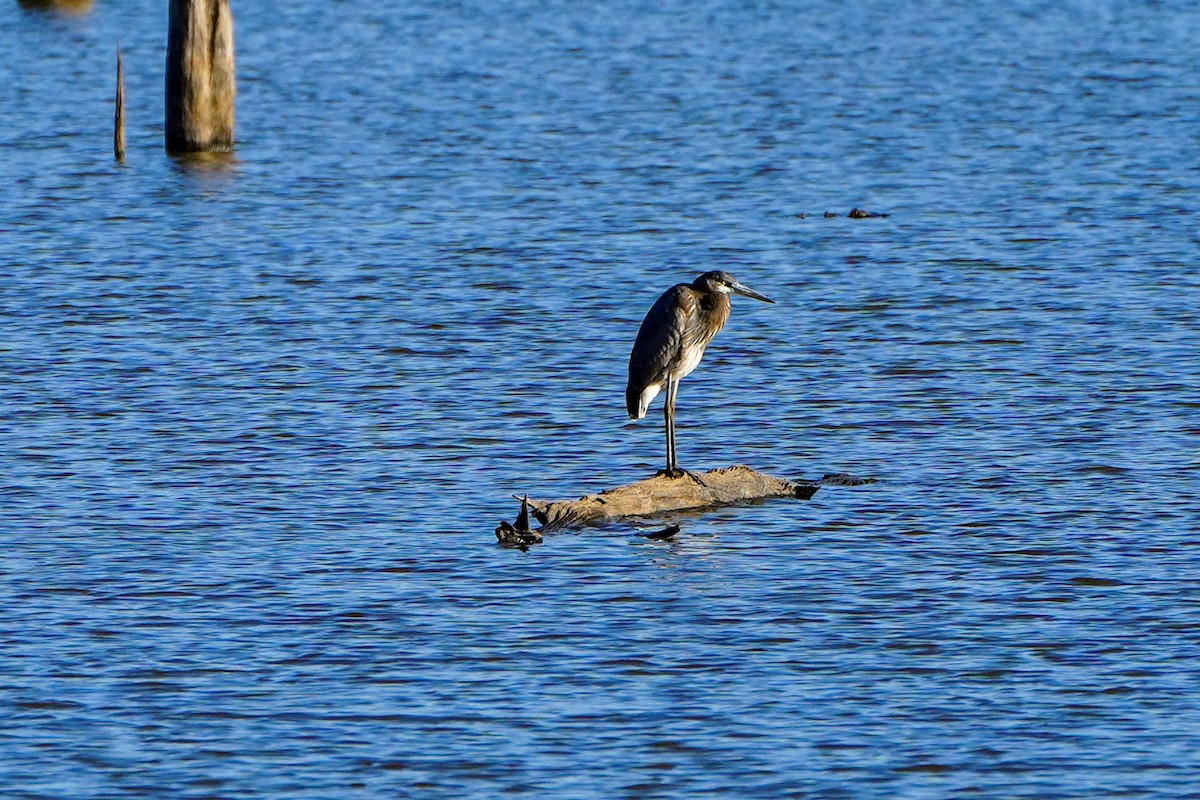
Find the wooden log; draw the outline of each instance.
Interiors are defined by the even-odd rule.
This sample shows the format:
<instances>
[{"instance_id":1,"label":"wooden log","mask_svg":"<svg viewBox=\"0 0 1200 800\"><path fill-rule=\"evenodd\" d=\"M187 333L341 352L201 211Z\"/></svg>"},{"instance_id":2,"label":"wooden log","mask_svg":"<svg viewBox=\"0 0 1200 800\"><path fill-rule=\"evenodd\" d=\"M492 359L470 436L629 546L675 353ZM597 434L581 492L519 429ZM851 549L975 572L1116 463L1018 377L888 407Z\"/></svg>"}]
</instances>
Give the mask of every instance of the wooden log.
<instances>
[{"instance_id":1,"label":"wooden log","mask_svg":"<svg viewBox=\"0 0 1200 800\"><path fill-rule=\"evenodd\" d=\"M531 530L529 524L529 503L528 496L523 496L521 510L515 522L511 524L506 521L501 521L495 532L500 544L519 548L525 550L532 544L541 543L543 539L541 532Z\"/></svg>"},{"instance_id":2,"label":"wooden log","mask_svg":"<svg viewBox=\"0 0 1200 800\"><path fill-rule=\"evenodd\" d=\"M80 15L90 12L92 8L92 0L18 0L18 4L23 8L31 11L55 13L62 15Z\"/></svg>"},{"instance_id":3,"label":"wooden log","mask_svg":"<svg viewBox=\"0 0 1200 800\"><path fill-rule=\"evenodd\" d=\"M236 82L232 14L228 0L170 0L166 75L166 149L173 153L218 152L231 150L234 145Z\"/></svg>"},{"instance_id":4,"label":"wooden log","mask_svg":"<svg viewBox=\"0 0 1200 800\"><path fill-rule=\"evenodd\" d=\"M673 511L729 505L767 498L783 497L809 499L821 484L792 481L760 473L746 466L739 465L700 473L685 473L682 477L670 478L660 475L622 487L587 496L575 501L548 501L528 499L529 509L546 530L571 526L591 524L630 517L650 517Z\"/></svg>"},{"instance_id":5,"label":"wooden log","mask_svg":"<svg viewBox=\"0 0 1200 800\"><path fill-rule=\"evenodd\" d=\"M120 163L124 163L126 150L124 81L122 60L120 50L117 51L117 70L114 125L114 157Z\"/></svg>"}]
</instances>

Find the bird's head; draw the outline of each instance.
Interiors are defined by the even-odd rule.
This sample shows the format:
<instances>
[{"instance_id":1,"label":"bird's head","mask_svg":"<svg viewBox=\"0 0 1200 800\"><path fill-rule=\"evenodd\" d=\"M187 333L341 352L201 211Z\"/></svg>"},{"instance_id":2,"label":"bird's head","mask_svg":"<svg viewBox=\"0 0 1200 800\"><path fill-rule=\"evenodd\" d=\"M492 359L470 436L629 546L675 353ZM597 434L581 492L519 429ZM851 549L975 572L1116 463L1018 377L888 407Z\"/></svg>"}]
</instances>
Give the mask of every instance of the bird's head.
<instances>
[{"instance_id":1,"label":"bird's head","mask_svg":"<svg viewBox=\"0 0 1200 800\"><path fill-rule=\"evenodd\" d=\"M734 293L769 303L775 303L771 299L743 284L726 271L709 271L701 275L693 281L693 288L704 291L720 292L726 294Z\"/></svg>"}]
</instances>

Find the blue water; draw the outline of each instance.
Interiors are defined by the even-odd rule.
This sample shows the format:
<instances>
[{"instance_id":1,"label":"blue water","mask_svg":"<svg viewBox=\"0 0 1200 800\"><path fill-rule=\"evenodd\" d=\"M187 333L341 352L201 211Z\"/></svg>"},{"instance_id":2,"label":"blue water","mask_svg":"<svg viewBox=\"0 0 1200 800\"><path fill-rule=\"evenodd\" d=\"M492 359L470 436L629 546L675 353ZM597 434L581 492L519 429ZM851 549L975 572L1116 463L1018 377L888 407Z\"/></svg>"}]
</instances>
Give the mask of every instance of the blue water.
<instances>
[{"instance_id":1,"label":"blue water","mask_svg":"<svg viewBox=\"0 0 1200 800\"><path fill-rule=\"evenodd\" d=\"M237 157L218 165L170 160L161 150L165 3L99 3L77 17L0 5L0 670L0 796L15 798L1169 798L1200 797L1200 328L1198 321L1200 10L1188 2L605 2L290 3L269 9L235 2L239 82ZM641 317L665 287L719 267L779 301L772 307L744 300L679 395L679 461L694 470L739 463L798 479L842 471L877 481L814 496L684 516L673 543L642 539L661 519L556 534L526 552L497 547L492 528L517 512L511 494L567 498L649 476L664 460L660 414L631 424L622 407L626 360ZM114 58L119 42L126 61L129 153L123 168L110 157ZM890 215L852 221L852 206Z\"/></svg>"}]
</instances>

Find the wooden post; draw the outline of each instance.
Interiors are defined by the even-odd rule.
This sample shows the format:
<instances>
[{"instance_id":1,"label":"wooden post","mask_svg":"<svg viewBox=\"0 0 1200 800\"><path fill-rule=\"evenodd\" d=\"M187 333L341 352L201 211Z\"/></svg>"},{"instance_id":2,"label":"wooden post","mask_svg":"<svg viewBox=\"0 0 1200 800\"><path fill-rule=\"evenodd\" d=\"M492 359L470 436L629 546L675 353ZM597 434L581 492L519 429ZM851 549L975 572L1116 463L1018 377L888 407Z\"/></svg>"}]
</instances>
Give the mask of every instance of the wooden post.
<instances>
[{"instance_id":1,"label":"wooden post","mask_svg":"<svg viewBox=\"0 0 1200 800\"><path fill-rule=\"evenodd\" d=\"M169 152L184 153L227 151L233 149L236 85L232 14L228 0L170 0L166 77L166 147Z\"/></svg>"},{"instance_id":2,"label":"wooden post","mask_svg":"<svg viewBox=\"0 0 1200 800\"><path fill-rule=\"evenodd\" d=\"M125 106L123 68L120 50L118 48L117 57L117 74L114 125L114 157L120 163L124 163L126 147L125 126Z\"/></svg>"}]
</instances>

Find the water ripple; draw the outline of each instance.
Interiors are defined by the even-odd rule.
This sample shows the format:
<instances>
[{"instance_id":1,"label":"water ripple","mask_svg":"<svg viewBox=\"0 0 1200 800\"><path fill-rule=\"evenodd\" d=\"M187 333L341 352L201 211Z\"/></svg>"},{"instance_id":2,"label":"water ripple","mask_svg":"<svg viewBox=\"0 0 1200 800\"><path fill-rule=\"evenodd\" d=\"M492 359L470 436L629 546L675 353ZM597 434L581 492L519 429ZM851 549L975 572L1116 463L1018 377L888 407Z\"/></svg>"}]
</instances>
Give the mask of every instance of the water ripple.
<instances>
[{"instance_id":1,"label":"water ripple","mask_svg":"<svg viewBox=\"0 0 1200 800\"><path fill-rule=\"evenodd\" d=\"M7 713L0 773L12 797L864 797L1193 797L1197 769L1196 648L1197 368L1194 129L1197 11L1182 3L948 5L940 9L802 4L416 3L402 10L295 3L286 23L238 11L239 145L235 160L175 163L161 154L162 9L142 0L69 17L0 5L0 43L12 61L0 158L0 428L4 480L0 482L0 705ZM663 287L708 268L727 268L780 301L770 308L741 305L679 397L680 460L698 468L741 462L799 479L843 472L877 479L858 486L825 485L809 502L771 502L674 517L681 534L655 542L633 523L555 534L527 552L496 548L490 532L518 493L567 498L643 477L662 461L661 422L626 420L621 395L628 349L643 314ZM129 166L109 164L112 56L119 38L126 58ZM848 219L856 206L890 216Z\"/></svg>"}]
</instances>

